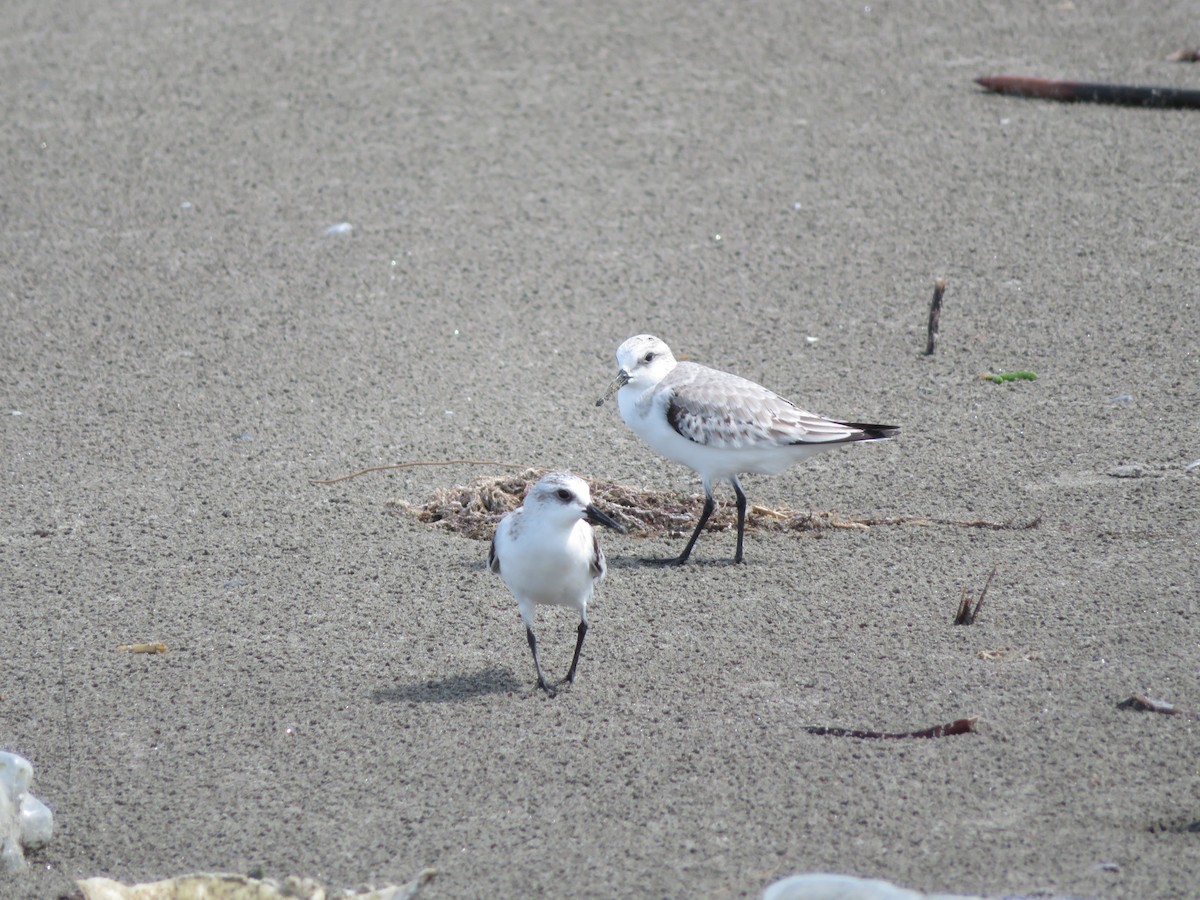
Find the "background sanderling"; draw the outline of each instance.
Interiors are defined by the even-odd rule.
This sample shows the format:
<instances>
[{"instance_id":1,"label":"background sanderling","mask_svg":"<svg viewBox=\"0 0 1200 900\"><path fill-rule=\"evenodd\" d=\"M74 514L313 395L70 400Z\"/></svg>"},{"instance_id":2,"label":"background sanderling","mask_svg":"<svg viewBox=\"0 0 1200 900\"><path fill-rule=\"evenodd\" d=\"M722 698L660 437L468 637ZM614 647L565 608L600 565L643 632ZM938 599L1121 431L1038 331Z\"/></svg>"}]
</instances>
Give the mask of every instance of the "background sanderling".
<instances>
[{"instance_id":1,"label":"background sanderling","mask_svg":"<svg viewBox=\"0 0 1200 900\"><path fill-rule=\"evenodd\" d=\"M738 516L737 544L734 562L742 562L746 499L736 476L743 473L778 474L799 460L843 444L890 438L900 430L897 426L839 422L810 413L755 382L690 362L678 362L665 342L654 336L643 334L626 339L615 351L619 374L597 405L616 391L622 419L655 451L696 471L703 479L705 502L698 524L679 557L655 562L685 563L715 506L712 491L713 482L728 481L735 491Z\"/></svg>"}]
</instances>

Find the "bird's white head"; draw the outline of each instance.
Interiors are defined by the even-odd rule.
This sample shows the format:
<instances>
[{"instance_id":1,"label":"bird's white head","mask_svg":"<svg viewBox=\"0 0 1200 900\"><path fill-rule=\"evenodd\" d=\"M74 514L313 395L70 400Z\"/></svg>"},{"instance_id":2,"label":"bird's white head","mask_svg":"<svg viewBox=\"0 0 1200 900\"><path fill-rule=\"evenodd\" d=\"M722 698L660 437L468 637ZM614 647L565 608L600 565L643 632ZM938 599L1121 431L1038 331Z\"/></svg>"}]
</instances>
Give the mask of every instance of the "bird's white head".
<instances>
[{"instance_id":1,"label":"bird's white head","mask_svg":"<svg viewBox=\"0 0 1200 900\"><path fill-rule=\"evenodd\" d=\"M601 397L596 400L596 406L600 406L615 393L629 385L637 395L654 386L674 368L677 362L670 349L662 340L652 335L641 334L627 339L614 351L619 370L616 378Z\"/></svg>"},{"instance_id":2,"label":"bird's white head","mask_svg":"<svg viewBox=\"0 0 1200 900\"><path fill-rule=\"evenodd\" d=\"M644 390L656 384L676 366L676 360L667 344L657 337L646 334L640 334L626 340L617 348L615 356L624 384L632 385L636 390Z\"/></svg>"},{"instance_id":3,"label":"bird's white head","mask_svg":"<svg viewBox=\"0 0 1200 900\"><path fill-rule=\"evenodd\" d=\"M588 484L582 479L568 472L552 472L542 476L530 489L523 503L535 510L538 517L548 521L560 523L565 527L572 526L581 519L624 531L622 527L592 503Z\"/></svg>"},{"instance_id":4,"label":"bird's white head","mask_svg":"<svg viewBox=\"0 0 1200 900\"><path fill-rule=\"evenodd\" d=\"M560 518L566 521L574 521L584 517L586 508L591 501L589 487L584 480L570 473L564 472L551 472L541 477L530 489L525 499L525 504L536 506L540 515L549 518Z\"/></svg>"}]
</instances>

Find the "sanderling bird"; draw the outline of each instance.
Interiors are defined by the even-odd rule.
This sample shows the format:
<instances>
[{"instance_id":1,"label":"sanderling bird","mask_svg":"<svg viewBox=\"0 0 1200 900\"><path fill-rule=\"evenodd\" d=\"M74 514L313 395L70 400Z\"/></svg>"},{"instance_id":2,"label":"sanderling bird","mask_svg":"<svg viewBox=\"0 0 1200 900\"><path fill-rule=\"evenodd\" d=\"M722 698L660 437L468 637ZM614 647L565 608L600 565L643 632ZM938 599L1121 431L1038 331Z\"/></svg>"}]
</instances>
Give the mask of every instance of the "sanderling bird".
<instances>
[{"instance_id":1,"label":"sanderling bird","mask_svg":"<svg viewBox=\"0 0 1200 900\"><path fill-rule=\"evenodd\" d=\"M537 674L537 685L552 696L562 683L573 683L582 647L588 628L586 608L596 584L606 575L606 559L590 523L601 524L624 533L624 528L592 503L588 484L580 478L567 472L552 472L539 479L528 492L522 506L505 516L496 529L487 560L492 573L499 574L517 600ZM574 656L566 678L552 686L546 682L540 665L533 627L537 604L563 606L577 610L581 616Z\"/></svg>"},{"instance_id":2,"label":"sanderling bird","mask_svg":"<svg viewBox=\"0 0 1200 900\"><path fill-rule=\"evenodd\" d=\"M683 564L714 509L713 482L729 481L736 495L738 523L735 563L742 563L746 498L736 476L746 473L775 475L802 459L842 444L890 438L900 430L895 426L839 422L806 411L755 382L690 362L678 362L669 347L659 338L642 333L623 342L615 352L619 375L597 403L599 407L616 390L622 419L655 451L696 471L702 477L706 501L694 532L679 557L655 562Z\"/></svg>"}]
</instances>

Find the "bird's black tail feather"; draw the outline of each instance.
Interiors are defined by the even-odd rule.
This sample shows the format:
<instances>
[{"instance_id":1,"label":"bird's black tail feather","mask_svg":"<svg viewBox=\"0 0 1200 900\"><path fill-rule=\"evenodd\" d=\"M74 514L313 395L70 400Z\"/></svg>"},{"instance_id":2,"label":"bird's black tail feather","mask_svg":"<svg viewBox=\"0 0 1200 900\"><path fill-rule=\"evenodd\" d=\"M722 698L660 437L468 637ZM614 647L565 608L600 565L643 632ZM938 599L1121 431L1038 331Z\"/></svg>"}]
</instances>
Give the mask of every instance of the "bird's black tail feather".
<instances>
[{"instance_id":1,"label":"bird's black tail feather","mask_svg":"<svg viewBox=\"0 0 1200 900\"><path fill-rule=\"evenodd\" d=\"M851 436L847 441L859 441L880 440L890 438L896 435L901 431L899 426L860 423L841 423L847 427L859 430L862 433Z\"/></svg>"}]
</instances>

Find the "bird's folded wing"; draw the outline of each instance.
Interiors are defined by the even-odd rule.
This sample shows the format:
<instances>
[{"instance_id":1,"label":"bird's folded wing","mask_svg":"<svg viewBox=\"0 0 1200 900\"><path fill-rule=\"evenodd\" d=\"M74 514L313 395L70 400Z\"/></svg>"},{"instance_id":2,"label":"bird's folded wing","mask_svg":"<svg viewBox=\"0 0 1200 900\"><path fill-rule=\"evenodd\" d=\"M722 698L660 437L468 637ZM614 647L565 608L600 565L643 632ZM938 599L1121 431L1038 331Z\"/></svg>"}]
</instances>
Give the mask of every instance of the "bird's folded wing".
<instances>
[{"instance_id":1,"label":"bird's folded wing","mask_svg":"<svg viewBox=\"0 0 1200 900\"><path fill-rule=\"evenodd\" d=\"M667 395L667 417L672 427L684 437L696 443L717 448L740 449L811 443L833 443L852 440L860 433L859 429L807 412L762 386L740 377L682 363L659 386Z\"/></svg>"}]
</instances>

